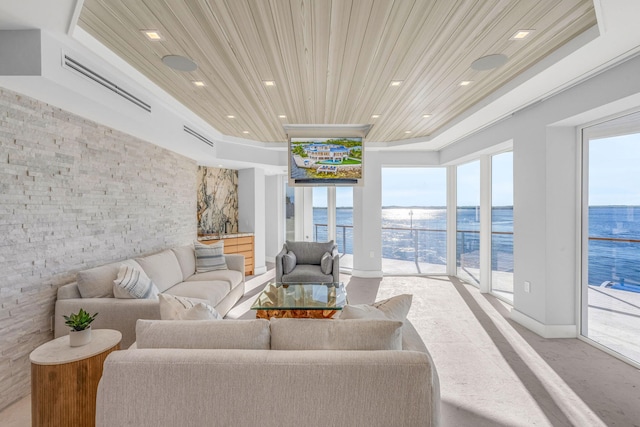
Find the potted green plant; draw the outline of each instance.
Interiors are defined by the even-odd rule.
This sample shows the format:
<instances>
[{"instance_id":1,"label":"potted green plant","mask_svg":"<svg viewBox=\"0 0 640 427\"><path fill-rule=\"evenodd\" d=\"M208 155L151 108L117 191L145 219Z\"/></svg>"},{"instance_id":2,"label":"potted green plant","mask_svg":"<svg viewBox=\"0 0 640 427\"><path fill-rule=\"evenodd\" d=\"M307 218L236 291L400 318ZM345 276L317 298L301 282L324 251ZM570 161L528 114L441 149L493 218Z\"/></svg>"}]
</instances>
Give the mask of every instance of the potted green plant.
<instances>
[{"instance_id":1,"label":"potted green plant","mask_svg":"<svg viewBox=\"0 0 640 427\"><path fill-rule=\"evenodd\" d=\"M66 315L62 315L65 319L65 324L71 328L69 335L70 346L75 347L87 344L91 341L91 324L95 319L98 313L91 315L86 311L81 308L78 313L73 313L68 316Z\"/></svg>"}]
</instances>

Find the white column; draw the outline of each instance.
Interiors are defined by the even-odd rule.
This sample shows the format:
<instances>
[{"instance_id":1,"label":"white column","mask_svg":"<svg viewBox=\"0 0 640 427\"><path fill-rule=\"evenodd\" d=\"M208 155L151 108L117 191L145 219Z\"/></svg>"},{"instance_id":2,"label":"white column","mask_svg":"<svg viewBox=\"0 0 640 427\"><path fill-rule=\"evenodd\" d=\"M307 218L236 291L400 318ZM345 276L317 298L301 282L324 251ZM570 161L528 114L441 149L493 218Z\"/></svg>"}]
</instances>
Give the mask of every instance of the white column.
<instances>
[{"instance_id":1,"label":"white column","mask_svg":"<svg viewBox=\"0 0 640 427\"><path fill-rule=\"evenodd\" d=\"M447 274L454 277L457 273L456 257L457 231L456 233L457 226L456 222L457 216L456 214L457 210L457 171L456 166L447 166Z\"/></svg>"},{"instance_id":2,"label":"white column","mask_svg":"<svg viewBox=\"0 0 640 427\"><path fill-rule=\"evenodd\" d=\"M482 293L487 293L491 291L492 270L491 265L492 215L492 193L491 195L492 182L491 156L485 155L480 158L480 284L479 288Z\"/></svg>"}]
</instances>

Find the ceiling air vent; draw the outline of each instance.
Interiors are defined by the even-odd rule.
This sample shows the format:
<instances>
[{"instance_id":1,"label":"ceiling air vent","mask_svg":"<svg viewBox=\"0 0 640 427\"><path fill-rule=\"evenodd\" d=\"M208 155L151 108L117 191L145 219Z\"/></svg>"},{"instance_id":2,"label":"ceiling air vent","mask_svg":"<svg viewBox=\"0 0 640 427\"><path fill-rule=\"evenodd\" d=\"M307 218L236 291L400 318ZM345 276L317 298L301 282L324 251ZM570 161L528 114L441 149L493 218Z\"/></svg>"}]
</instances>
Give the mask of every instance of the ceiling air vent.
<instances>
[{"instance_id":1,"label":"ceiling air vent","mask_svg":"<svg viewBox=\"0 0 640 427\"><path fill-rule=\"evenodd\" d=\"M197 132L185 125L184 126L184 131L203 142L208 145L212 147L214 146L214 142Z\"/></svg>"},{"instance_id":2,"label":"ceiling air vent","mask_svg":"<svg viewBox=\"0 0 640 427\"><path fill-rule=\"evenodd\" d=\"M79 73L88 78L119 95L132 103L148 112L151 112L151 106L137 97L120 87L116 84L75 60L66 54L64 54L63 63L64 67Z\"/></svg>"}]
</instances>

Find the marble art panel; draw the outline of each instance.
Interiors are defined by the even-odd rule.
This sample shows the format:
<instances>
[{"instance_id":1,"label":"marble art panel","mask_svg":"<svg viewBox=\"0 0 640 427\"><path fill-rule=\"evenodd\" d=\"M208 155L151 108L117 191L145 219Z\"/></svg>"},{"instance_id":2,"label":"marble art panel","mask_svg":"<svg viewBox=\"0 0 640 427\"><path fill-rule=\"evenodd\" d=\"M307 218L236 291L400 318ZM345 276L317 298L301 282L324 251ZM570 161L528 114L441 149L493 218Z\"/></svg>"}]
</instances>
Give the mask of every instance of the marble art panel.
<instances>
[{"instance_id":1,"label":"marble art panel","mask_svg":"<svg viewBox=\"0 0 640 427\"><path fill-rule=\"evenodd\" d=\"M238 174L236 170L199 166L198 171L197 210L198 234L217 233L238 233Z\"/></svg>"}]
</instances>

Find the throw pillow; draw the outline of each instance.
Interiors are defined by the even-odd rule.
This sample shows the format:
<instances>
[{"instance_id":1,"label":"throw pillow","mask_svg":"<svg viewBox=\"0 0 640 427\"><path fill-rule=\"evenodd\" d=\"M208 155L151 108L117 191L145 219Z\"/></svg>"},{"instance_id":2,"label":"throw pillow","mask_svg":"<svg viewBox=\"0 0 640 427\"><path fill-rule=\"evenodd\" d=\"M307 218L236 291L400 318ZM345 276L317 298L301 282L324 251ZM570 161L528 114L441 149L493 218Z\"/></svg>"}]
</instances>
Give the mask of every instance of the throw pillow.
<instances>
[{"instance_id":1,"label":"throw pillow","mask_svg":"<svg viewBox=\"0 0 640 427\"><path fill-rule=\"evenodd\" d=\"M147 320L139 319L136 324L136 342L137 348L168 348L203 349L245 349L270 350L270 334L269 321L265 319L245 320L205 321L179 320L168 321L160 320Z\"/></svg>"},{"instance_id":2,"label":"throw pillow","mask_svg":"<svg viewBox=\"0 0 640 427\"><path fill-rule=\"evenodd\" d=\"M296 254L291 251L287 252L289 253L284 254L282 259L283 265L283 274L288 274L292 272L296 265L297 260L296 259Z\"/></svg>"},{"instance_id":3,"label":"throw pillow","mask_svg":"<svg viewBox=\"0 0 640 427\"><path fill-rule=\"evenodd\" d=\"M410 309L412 301L412 295L408 294L403 294L379 301L371 305L366 304L354 305L346 305L342 310L340 314L340 319L387 319L404 321Z\"/></svg>"},{"instance_id":4,"label":"throw pillow","mask_svg":"<svg viewBox=\"0 0 640 427\"><path fill-rule=\"evenodd\" d=\"M156 299L159 292L157 287L142 269L138 263L132 260L127 260L121 264L116 278L113 282L113 293L116 298L141 299Z\"/></svg>"},{"instance_id":5,"label":"throw pillow","mask_svg":"<svg viewBox=\"0 0 640 427\"><path fill-rule=\"evenodd\" d=\"M320 319L303 319L271 318L271 350L402 350L402 322L389 320L366 320L358 319L335 321Z\"/></svg>"},{"instance_id":6,"label":"throw pillow","mask_svg":"<svg viewBox=\"0 0 640 427\"><path fill-rule=\"evenodd\" d=\"M208 245L197 242L194 243L196 259L196 272L200 273L210 271L228 269L224 255L224 241L221 241L214 244Z\"/></svg>"},{"instance_id":7,"label":"throw pillow","mask_svg":"<svg viewBox=\"0 0 640 427\"><path fill-rule=\"evenodd\" d=\"M222 316L212 307L204 302L184 297L176 296L168 294L159 294L160 319L165 320L221 320Z\"/></svg>"},{"instance_id":8,"label":"throw pillow","mask_svg":"<svg viewBox=\"0 0 640 427\"><path fill-rule=\"evenodd\" d=\"M326 275L332 274L333 259L330 253L329 252L325 252L321 259L321 263L320 264L321 268L321 272Z\"/></svg>"}]
</instances>

